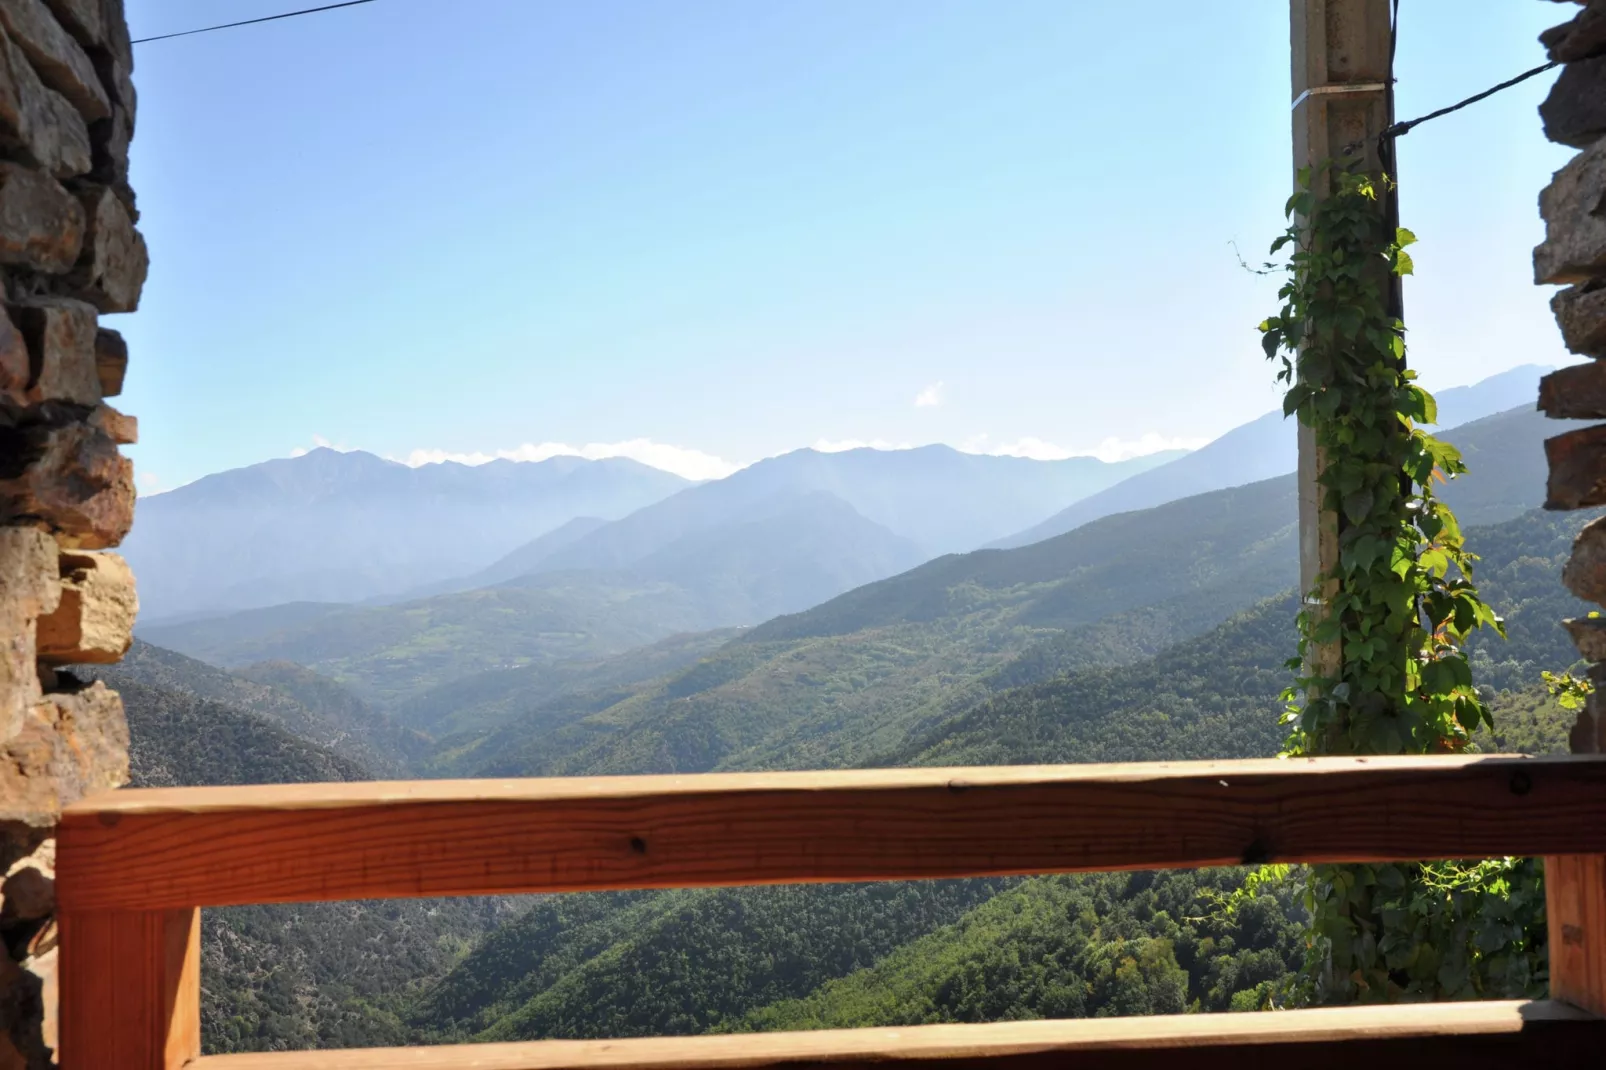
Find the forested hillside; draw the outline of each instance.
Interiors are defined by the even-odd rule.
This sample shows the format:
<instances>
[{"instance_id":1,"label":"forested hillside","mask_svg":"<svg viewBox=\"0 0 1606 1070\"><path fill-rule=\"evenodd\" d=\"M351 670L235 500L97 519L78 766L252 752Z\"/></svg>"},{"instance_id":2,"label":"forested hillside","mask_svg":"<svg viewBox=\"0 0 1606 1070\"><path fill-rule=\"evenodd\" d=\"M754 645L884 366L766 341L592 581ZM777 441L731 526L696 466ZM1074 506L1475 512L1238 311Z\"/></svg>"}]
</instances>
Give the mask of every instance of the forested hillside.
<instances>
[{"instance_id":1,"label":"forested hillside","mask_svg":"<svg viewBox=\"0 0 1606 1070\"><path fill-rule=\"evenodd\" d=\"M524 919L492 937L410 1011L410 1023L424 1038L640 1035L663 1032L1029 1017L1079 1007L1082 1013L1125 1013L1134 1008L1256 1006L1295 963L1296 905L1264 896L1235 923L1212 916L1211 899L1237 878L1227 874L1058 878L1023 882L948 921L931 912L914 914L932 925L900 928L899 950L849 973L831 971L858 956L858 935L884 924L852 888L789 889L795 917L836 919L782 939L765 920L776 890L684 892L631 898L627 918L594 904L571 941L556 924ZM902 741L868 757L865 764L998 764L1264 756L1275 752L1284 736L1278 722L1296 603L1291 593L1267 600L1202 635L1132 664L1086 668L999 692L972 708L912 732L896 718ZM1511 639L1480 639L1479 658L1511 692L1496 697L1500 734L1481 745L1546 749L1559 741L1560 711L1531 686L1541 667L1565 667L1575 656L1557 620L1579 609L1555 579L1575 531L1592 517L1532 511L1506 523L1468 533L1482 554L1484 592L1507 614ZM789 948L802 960L786 967L817 988L776 994L768 949ZM826 724L816 754L840 753L833 732L860 739L869 727Z\"/></svg>"},{"instance_id":2,"label":"forested hillside","mask_svg":"<svg viewBox=\"0 0 1606 1070\"><path fill-rule=\"evenodd\" d=\"M203 912L203 1033L207 1051L276 1050L401 1043L406 1034L397 1012L410 994L444 974L476 941L524 906L518 899L470 899L330 903L210 909ZM130 727L131 785L140 787L362 780L372 775L361 765L299 735L309 723L322 730L313 714L279 689L232 677L174 653L144 646L131 661L115 667ZM305 693L328 688L297 673L262 673L295 676Z\"/></svg>"},{"instance_id":3,"label":"forested hillside","mask_svg":"<svg viewBox=\"0 0 1606 1070\"><path fill-rule=\"evenodd\" d=\"M142 777L174 783L368 776L354 748L370 730L395 741L386 759L441 775L528 775L881 765L1107 761L1269 755L1283 739L1277 720L1293 642L1293 484L1287 477L1109 517L1033 547L950 556L746 631L681 636L607 657L551 661L444 680L394 707L403 728L336 682L284 661L228 672L144 646L125 668ZM671 1033L740 1029L1259 1005L1291 966L1298 906L1265 896L1241 919L1218 918L1209 904L1238 878L1224 873L543 897L525 914L501 900L429 905L344 905L217 912L206 944L220 982L208 995L208 1043L216 1050L302 1045ZM1564 718L1535 686L1540 669L1566 667L1575 655L1557 620L1580 609L1555 580L1573 534L1589 516L1523 511L1513 473L1488 465L1453 489L1462 507L1502 521L1469 530L1485 592L1509 620L1511 639L1480 638L1473 654L1481 682L1498 692L1499 734L1484 745L1541 749L1556 744ZM1472 426L1465 445L1531 435L1524 412ZM367 655L387 673L433 677L382 635ZM339 614L307 610L296 642L315 645ZM417 728L437 737L426 756L407 750ZM468 633L448 629L423 645L444 650ZM308 741L344 746L344 757Z\"/></svg>"}]
</instances>

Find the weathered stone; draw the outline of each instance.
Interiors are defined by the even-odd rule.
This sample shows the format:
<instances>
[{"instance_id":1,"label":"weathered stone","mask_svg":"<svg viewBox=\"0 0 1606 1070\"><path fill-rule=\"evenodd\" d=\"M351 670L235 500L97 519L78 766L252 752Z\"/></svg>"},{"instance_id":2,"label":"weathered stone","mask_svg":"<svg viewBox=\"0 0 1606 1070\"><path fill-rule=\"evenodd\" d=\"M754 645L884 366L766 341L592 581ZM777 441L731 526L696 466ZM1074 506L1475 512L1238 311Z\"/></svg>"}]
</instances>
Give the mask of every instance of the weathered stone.
<instances>
[{"instance_id":1,"label":"weathered stone","mask_svg":"<svg viewBox=\"0 0 1606 1070\"><path fill-rule=\"evenodd\" d=\"M106 313L132 312L136 310L149 267L148 251L143 237L136 229L126 207L112 189L97 187L80 195L88 222L87 231L79 261L67 278L78 294Z\"/></svg>"},{"instance_id":2,"label":"weathered stone","mask_svg":"<svg viewBox=\"0 0 1606 1070\"><path fill-rule=\"evenodd\" d=\"M1606 754L1606 665L1594 664L1587 671L1587 675L1595 687L1594 692L1589 695L1569 735L1570 752L1576 754Z\"/></svg>"},{"instance_id":3,"label":"weathered stone","mask_svg":"<svg viewBox=\"0 0 1606 1070\"><path fill-rule=\"evenodd\" d=\"M115 442L121 445L137 444L138 438L138 421L136 417L126 414L103 402L91 412L89 419L91 424L103 431Z\"/></svg>"},{"instance_id":4,"label":"weathered stone","mask_svg":"<svg viewBox=\"0 0 1606 1070\"><path fill-rule=\"evenodd\" d=\"M1570 22L1548 29L1540 34L1539 41L1546 47L1549 58L1554 61L1569 63L1606 53L1606 4L1599 0L1593 0Z\"/></svg>"},{"instance_id":5,"label":"weathered stone","mask_svg":"<svg viewBox=\"0 0 1606 1070\"><path fill-rule=\"evenodd\" d=\"M1539 110L1546 135L1550 140L1578 148L1585 148L1606 133L1606 57L1599 56L1566 65Z\"/></svg>"},{"instance_id":6,"label":"weathered stone","mask_svg":"<svg viewBox=\"0 0 1606 1070\"><path fill-rule=\"evenodd\" d=\"M89 793L118 787L127 781L127 727L120 698L98 681L74 692L48 694L30 709L20 733L0 746L0 819L45 828L55 824L61 809Z\"/></svg>"},{"instance_id":7,"label":"weathered stone","mask_svg":"<svg viewBox=\"0 0 1606 1070\"><path fill-rule=\"evenodd\" d=\"M132 138L132 129L127 111L120 105L115 105L111 116L91 124L90 130L93 158L93 165L90 176L94 181L113 188L135 221L139 218L134 193L128 182L129 170L129 151Z\"/></svg>"},{"instance_id":8,"label":"weathered stone","mask_svg":"<svg viewBox=\"0 0 1606 1070\"><path fill-rule=\"evenodd\" d=\"M60 558L61 598L56 611L38 618L37 655L41 663L54 666L77 664L107 664L117 662L129 648L138 607L134 576L122 556L109 553L63 553Z\"/></svg>"},{"instance_id":9,"label":"weathered stone","mask_svg":"<svg viewBox=\"0 0 1606 1070\"><path fill-rule=\"evenodd\" d=\"M1606 618L1575 618L1562 621L1564 626L1572 638L1581 656L1586 660L1593 662L1606 661Z\"/></svg>"},{"instance_id":10,"label":"weathered stone","mask_svg":"<svg viewBox=\"0 0 1606 1070\"><path fill-rule=\"evenodd\" d=\"M4 31L0 29L0 138L25 151L46 170L61 178L83 175L91 169L93 160L87 124L84 118L67 98L44 84L21 49Z\"/></svg>"},{"instance_id":11,"label":"weathered stone","mask_svg":"<svg viewBox=\"0 0 1606 1070\"><path fill-rule=\"evenodd\" d=\"M1592 362L1565 367L1542 378L1540 384L1538 408L1549 417L1559 419L1606 419L1606 363Z\"/></svg>"},{"instance_id":12,"label":"weathered stone","mask_svg":"<svg viewBox=\"0 0 1606 1070\"><path fill-rule=\"evenodd\" d=\"M1545 509L1571 510L1606 504L1606 425L1600 425L1561 434L1546 440L1545 447L1549 468Z\"/></svg>"},{"instance_id":13,"label":"weathered stone","mask_svg":"<svg viewBox=\"0 0 1606 1070\"><path fill-rule=\"evenodd\" d=\"M45 1044L43 1022L48 1017L54 1023L56 994L53 968L47 971L51 979L50 992L46 993L43 979L25 962L20 965L12 959L4 944L0 944L0 1070L45 1070L55 1065L51 1055L54 1044ZM26 955L26 948L18 948L19 953Z\"/></svg>"},{"instance_id":14,"label":"weathered stone","mask_svg":"<svg viewBox=\"0 0 1606 1070\"><path fill-rule=\"evenodd\" d=\"M74 266L82 249L86 225L85 211L80 202L49 176L15 164L0 161L0 263L23 265L47 274L62 274Z\"/></svg>"},{"instance_id":15,"label":"weathered stone","mask_svg":"<svg viewBox=\"0 0 1606 1070\"><path fill-rule=\"evenodd\" d=\"M124 60L106 50L95 53L95 63L98 75L113 104L120 105L127 111L131 128L137 108L137 93L132 80L132 63Z\"/></svg>"},{"instance_id":16,"label":"weathered stone","mask_svg":"<svg viewBox=\"0 0 1606 1070\"><path fill-rule=\"evenodd\" d=\"M131 461L119 454L115 441L103 430L79 419L0 429L0 523L11 524L39 521L54 532L60 545L69 549L101 549L117 546L132 524L135 496Z\"/></svg>"},{"instance_id":17,"label":"weathered stone","mask_svg":"<svg viewBox=\"0 0 1606 1070\"><path fill-rule=\"evenodd\" d=\"M1602 140L1556 172L1551 183L1539 195L1540 212L1546 223L1546 239L1534 250L1535 278L1538 284L1567 284L1588 282L1598 274L1606 274L1606 139Z\"/></svg>"},{"instance_id":18,"label":"weathered stone","mask_svg":"<svg viewBox=\"0 0 1606 1070\"><path fill-rule=\"evenodd\" d=\"M1592 357L1606 357L1606 287L1581 286L1569 287L1556 293L1551 299L1551 307L1567 347L1571 352Z\"/></svg>"},{"instance_id":19,"label":"weathered stone","mask_svg":"<svg viewBox=\"0 0 1606 1070\"><path fill-rule=\"evenodd\" d=\"M0 307L0 397L20 406L27 404L27 391L31 375L30 355L24 338L4 309Z\"/></svg>"},{"instance_id":20,"label":"weathered stone","mask_svg":"<svg viewBox=\"0 0 1606 1070\"><path fill-rule=\"evenodd\" d=\"M128 351L126 342L118 331L101 327L97 332L95 347L96 359L103 397L117 396L122 392L128 361Z\"/></svg>"},{"instance_id":21,"label":"weathered stone","mask_svg":"<svg viewBox=\"0 0 1606 1070\"><path fill-rule=\"evenodd\" d=\"M31 854L14 862L0 879L0 921L25 920L38 920L50 914L54 908L55 842L47 839Z\"/></svg>"},{"instance_id":22,"label":"weathered stone","mask_svg":"<svg viewBox=\"0 0 1606 1070\"><path fill-rule=\"evenodd\" d=\"M83 46L90 47L104 43L105 33L101 0L44 0L47 5L58 20Z\"/></svg>"},{"instance_id":23,"label":"weathered stone","mask_svg":"<svg viewBox=\"0 0 1606 1070\"><path fill-rule=\"evenodd\" d=\"M134 58L131 37L126 20L123 0L100 0L101 19L104 30L104 45L122 64L130 73L134 70Z\"/></svg>"},{"instance_id":24,"label":"weathered stone","mask_svg":"<svg viewBox=\"0 0 1606 1070\"><path fill-rule=\"evenodd\" d=\"M1570 557L1562 572L1562 581L1569 591L1582 600L1606 605L1606 518L1601 518L1586 526L1575 539Z\"/></svg>"},{"instance_id":25,"label":"weathered stone","mask_svg":"<svg viewBox=\"0 0 1606 1070\"><path fill-rule=\"evenodd\" d=\"M24 53L44 83L62 94L90 121L110 116L110 100L90 57L47 8L42 0L0 0L0 23Z\"/></svg>"},{"instance_id":26,"label":"weathered stone","mask_svg":"<svg viewBox=\"0 0 1606 1070\"><path fill-rule=\"evenodd\" d=\"M41 696L36 670L36 619L58 608L60 595L57 542L47 533L32 527L0 527L0 742L20 732L26 712Z\"/></svg>"},{"instance_id":27,"label":"weathered stone","mask_svg":"<svg viewBox=\"0 0 1606 1070\"><path fill-rule=\"evenodd\" d=\"M27 343L34 375L28 394L29 402L64 401L87 406L97 404L101 399L100 382L95 349L97 322L96 309L88 303L66 298L38 298L12 308L11 312Z\"/></svg>"}]
</instances>

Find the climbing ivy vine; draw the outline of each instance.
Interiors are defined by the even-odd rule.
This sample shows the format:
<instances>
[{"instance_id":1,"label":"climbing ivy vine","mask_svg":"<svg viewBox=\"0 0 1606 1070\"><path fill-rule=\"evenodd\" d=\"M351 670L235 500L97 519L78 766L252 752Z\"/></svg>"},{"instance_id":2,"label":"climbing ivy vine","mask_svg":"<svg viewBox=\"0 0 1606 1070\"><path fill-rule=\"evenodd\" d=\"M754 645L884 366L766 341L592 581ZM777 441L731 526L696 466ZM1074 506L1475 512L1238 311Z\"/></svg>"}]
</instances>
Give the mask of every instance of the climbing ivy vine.
<instances>
[{"instance_id":1,"label":"climbing ivy vine","mask_svg":"<svg viewBox=\"0 0 1606 1070\"><path fill-rule=\"evenodd\" d=\"M1504 633L1501 619L1479 596L1473 577L1475 557L1466 547L1457 520L1435 489L1466 470L1458 451L1421 429L1436 422L1435 402L1405 366L1405 327L1389 309L1392 278L1411 273L1411 232L1390 225L1384 202L1391 186L1352 165L1333 165L1300 174L1300 188L1286 205L1291 224L1271 247L1274 256L1288 249L1280 311L1260 324L1265 351L1286 387L1284 410L1310 429L1324 460L1317 480L1325 508L1337 516L1337 561L1317 579L1298 618L1298 655L1288 663L1297 678L1286 694L1287 755L1429 754L1462 751L1490 716L1473 682L1464 641L1480 627ZM1468 864L1315 866L1304 872L1311 925L1301 998L1328 1001L1511 995L1542 989L1544 975L1540 875L1532 860L1505 859ZM1258 879L1288 875L1268 869Z\"/></svg>"}]
</instances>

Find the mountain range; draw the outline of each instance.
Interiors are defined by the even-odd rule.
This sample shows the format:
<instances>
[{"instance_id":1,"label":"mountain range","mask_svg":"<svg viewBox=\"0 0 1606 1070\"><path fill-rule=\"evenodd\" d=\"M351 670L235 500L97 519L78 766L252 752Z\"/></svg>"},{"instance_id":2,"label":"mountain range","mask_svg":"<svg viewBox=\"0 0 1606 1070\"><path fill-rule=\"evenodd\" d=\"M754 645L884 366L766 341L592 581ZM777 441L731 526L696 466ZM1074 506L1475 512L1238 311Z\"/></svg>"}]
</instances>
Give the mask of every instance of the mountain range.
<instances>
[{"instance_id":1,"label":"mountain range","mask_svg":"<svg viewBox=\"0 0 1606 1070\"><path fill-rule=\"evenodd\" d=\"M1114 513L1147 508L1190 495L1240 485L1294 471L1297 465L1297 424L1274 411L1234 429L1201 448L1162 467L1135 476L1107 490L1082 499L1041 522L993 543L1002 548L1028 545ZM1525 364L1468 386L1450 388L1436 394L1438 428L1452 428L1501 411L1523 406L1531 407L1538 391L1538 380L1552 368Z\"/></svg>"},{"instance_id":2,"label":"mountain range","mask_svg":"<svg viewBox=\"0 0 1606 1070\"><path fill-rule=\"evenodd\" d=\"M1294 486L1285 476L1105 518L1033 546L946 556L757 627L593 659L480 673L442 683L399 706L441 733L409 773L511 775L1246 756L1276 749L1284 660L1293 648ZM1242 920L1227 922L1207 907L1238 880L1229 873L546 897L522 906L471 900L431 914L377 904L208 912L208 1051L271 1047L290 1035L325 1045L628 1035L752 1029L1256 1007L1298 961L1298 902L1262 894ZM1575 531L1591 517L1532 510L1543 484L1539 440L1557 427L1520 409L1473 422L1446 435L1477 463L1449 488L1459 511L1488 518L1467 532L1486 594L1507 617L1511 640L1481 639L1474 648L1476 678L1495 692L1500 745L1557 746L1565 719L1533 687L1541 668L1563 669L1575 654L1556 620L1578 610L1555 577ZM220 671L143 646L125 670L141 777L344 779L366 775L359 762L306 739L367 723L390 735L399 721L311 673L279 662ZM356 961L374 981L341 987ZM404 643L387 654L395 662L422 655Z\"/></svg>"}]
</instances>

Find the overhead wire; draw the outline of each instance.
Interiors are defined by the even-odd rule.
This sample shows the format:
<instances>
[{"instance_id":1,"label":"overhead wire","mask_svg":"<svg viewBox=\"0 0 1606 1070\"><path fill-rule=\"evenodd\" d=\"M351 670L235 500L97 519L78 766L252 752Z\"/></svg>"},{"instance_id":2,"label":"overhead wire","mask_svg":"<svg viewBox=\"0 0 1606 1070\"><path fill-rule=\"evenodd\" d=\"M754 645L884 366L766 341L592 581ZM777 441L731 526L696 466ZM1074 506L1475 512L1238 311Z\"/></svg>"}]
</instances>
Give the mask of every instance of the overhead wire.
<instances>
[{"instance_id":1,"label":"overhead wire","mask_svg":"<svg viewBox=\"0 0 1606 1070\"><path fill-rule=\"evenodd\" d=\"M172 33L136 39L130 43L136 44L152 42L285 19L359 5L373 2L373 0L345 0L345 2L337 3L306 9Z\"/></svg>"}]
</instances>

